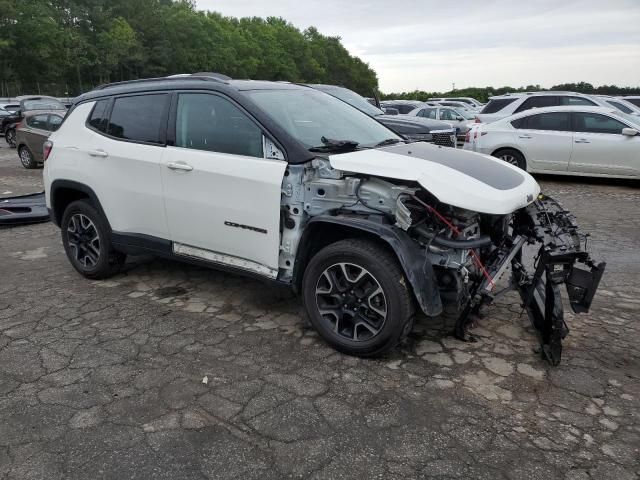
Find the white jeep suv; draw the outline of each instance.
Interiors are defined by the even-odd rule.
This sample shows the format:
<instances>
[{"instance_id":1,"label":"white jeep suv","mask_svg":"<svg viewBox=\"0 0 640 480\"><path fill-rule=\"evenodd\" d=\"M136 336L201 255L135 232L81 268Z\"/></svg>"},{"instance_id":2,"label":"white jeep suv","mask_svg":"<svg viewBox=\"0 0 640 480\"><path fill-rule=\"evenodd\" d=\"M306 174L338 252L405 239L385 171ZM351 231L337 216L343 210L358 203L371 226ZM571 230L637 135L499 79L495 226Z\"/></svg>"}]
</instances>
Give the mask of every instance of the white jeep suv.
<instances>
[{"instance_id":1,"label":"white jeep suv","mask_svg":"<svg viewBox=\"0 0 640 480\"><path fill-rule=\"evenodd\" d=\"M466 328L471 314L498 294L496 284L510 265L527 309L540 333L543 355L553 363L560 361L561 340L566 333L558 287L566 281L572 308L582 312L588 308L605 265L595 265L580 247L580 236L570 215L551 199L539 196L539 187L529 174L496 158L420 142L408 143L371 117L344 102L312 88L288 83L232 80L212 73L109 84L77 98L66 119L45 145L45 183L47 204L53 221L61 227L63 246L73 267L87 278L104 278L116 272L129 254L149 253L245 274L290 286L300 293L311 323L328 342L342 352L365 356L378 355L394 347L410 330L416 308L431 317L441 314L444 302L460 309L455 333L460 339L471 340ZM527 272L521 251L526 242L545 244L536 271ZM586 264L588 271L574 266L576 261Z\"/></svg>"}]
</instances>

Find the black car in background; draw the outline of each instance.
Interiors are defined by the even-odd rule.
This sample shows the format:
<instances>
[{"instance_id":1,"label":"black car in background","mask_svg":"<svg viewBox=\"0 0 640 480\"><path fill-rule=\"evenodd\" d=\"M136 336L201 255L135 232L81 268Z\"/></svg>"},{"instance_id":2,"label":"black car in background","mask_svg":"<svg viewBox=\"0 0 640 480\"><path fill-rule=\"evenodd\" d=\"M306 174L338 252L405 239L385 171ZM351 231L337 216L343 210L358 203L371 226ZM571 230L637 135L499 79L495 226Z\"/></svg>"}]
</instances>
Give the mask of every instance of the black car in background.
<instances>
[{"instance_id":1,"label":"black car in background","mask_svg":"<svg viewBox=\"0 0 640 480\"><path fill-rule=\"evenodd\" d=\"M10 115L0 118L0 131L4 133L6 142L12 147L16 148L16 126L24 117L25 113L38 110L54 112L60 112L65 116L67 108L58 99L54 97L34 95L22 96L16 99L19 103L19 108Z\"/></svg>"},{"instance_id":2,"label":"black car in background","mask_svg":"<svg viewBox=\"0 0 640 480\"><path fill-rule=\"evenodd\" d=\"M355 92L343 87L331 85L317 84L306 84L310 87L333 96L351 105L366 114L372 117L392 130L397 134L410 141L424 141L443 146L456 147L456 133L454 128L448 123L423 118L394 115L388 115Z\"/></svg>"}]
</instances>

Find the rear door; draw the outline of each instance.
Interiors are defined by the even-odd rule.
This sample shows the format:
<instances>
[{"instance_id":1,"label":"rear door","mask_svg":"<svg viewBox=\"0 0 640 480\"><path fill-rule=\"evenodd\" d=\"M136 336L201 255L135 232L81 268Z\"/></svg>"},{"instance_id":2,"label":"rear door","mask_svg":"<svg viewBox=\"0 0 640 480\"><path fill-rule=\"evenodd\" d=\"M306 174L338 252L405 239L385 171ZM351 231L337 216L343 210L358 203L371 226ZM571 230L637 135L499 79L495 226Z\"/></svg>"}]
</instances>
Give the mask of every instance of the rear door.
<instances>
[{"instance_id":1,"label":"rear door","mask_svg":"<svg viewBox=\"0 0 640 480\"><path fill-rule=\"evenodd\" d=\"M510 122L515 130L513 142L524 154L528 166L531 171L567 171L573 145L573 135L571 131L571 120L569 112L551 112L547 113L533 114Z\"/></svg>"},{"instance_id":2,"label":"rear door","mask_svg":"<svg viewBox=\"0 0 640 480\"><path fill-rule=\"evenodd\" d=\"M640 135L632 136L622 135L622 129L630 126L608 115L590 112L574 112L573 117L573 151L571 157L569 170L573 172L627 176L640 176Z\"/></svg>"},{"instance_id":3,"label":"rear door","mask_svg":"<svg viewBox=\"0 0 640 480\"><path fill-rule=\"evenodd\" d=\"M260 126L239 106L226 96L211 92L195 93L184 92L176 95L172 105L170 129L174 136L164 155L162 173L165 202L170 236L175 254L199 258L275 278L277 274L280 240L280 212L281 190L286 164L283 159L267 159L264 154L266 138Z\"/></svg>"},{"instance_id":4,"label":"rear door","mask_svg":"<svg viewBox=\"0 0 640 480\"><path fill-rule=\"evenodd\" d=\"M39 162L43 162L43 143L50 134L49 125L48 114L40 114L27 117L24 123L24 126L20 134L33 156L35 161Z\"/></svg>"}]
</instances>

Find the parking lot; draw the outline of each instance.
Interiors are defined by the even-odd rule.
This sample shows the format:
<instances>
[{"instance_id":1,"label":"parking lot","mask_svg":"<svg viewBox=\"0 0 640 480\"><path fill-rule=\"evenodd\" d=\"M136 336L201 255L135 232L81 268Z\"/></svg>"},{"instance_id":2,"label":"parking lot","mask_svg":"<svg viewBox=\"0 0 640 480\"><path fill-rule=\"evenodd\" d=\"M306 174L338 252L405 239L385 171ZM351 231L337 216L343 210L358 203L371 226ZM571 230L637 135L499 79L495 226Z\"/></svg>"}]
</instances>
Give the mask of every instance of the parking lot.
<instances>
[{"instance_id":1,"label":"parking lot","mask_svg":"<svg viewBox=\"0 0 640 480\"><path fill-rule=\"evenodd\" d=\"M640 474L640 188L633 183L542 178L543 190L575 213L582 228L592 234L588 244L595 258L609 263L590 315L566 315L570 330L560 367L550 367L533 352L537 342L513 294L489 308L474 331L481 341L469 345L449 337L450 320L419 318L410 339L400 350L381 360L365 360L342 355L323 344L302 318L300 301L288 291L233 275L151 258L131 258L124 272L106 281L88 281L76 274L65 257L58 229L51 223L0 229L0 479L112 478L243 478L341 478L633 479ZM42 190L42 170L23 170L15 153L0 139L0 197Z\"/></svg>"}]
</instances>

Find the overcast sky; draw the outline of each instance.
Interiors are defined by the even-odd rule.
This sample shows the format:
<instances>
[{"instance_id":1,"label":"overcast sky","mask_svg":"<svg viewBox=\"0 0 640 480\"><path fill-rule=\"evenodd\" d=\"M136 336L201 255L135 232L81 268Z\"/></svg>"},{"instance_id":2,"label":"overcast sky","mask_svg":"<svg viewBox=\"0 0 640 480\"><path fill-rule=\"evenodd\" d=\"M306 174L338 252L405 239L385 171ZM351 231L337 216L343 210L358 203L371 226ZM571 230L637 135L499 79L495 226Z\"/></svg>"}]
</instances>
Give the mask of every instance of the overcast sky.
<instances>
[{"instance_id":1,"label":"overcast sky","mask_svg":"<svg viewBox=\"0 0 640 480\"><path fill-rule=\"evenodd\" d=\"M559 83L585 81L595 85L614 84L621 86L640 86L640 0L451 0L447 1L415 0L196 0L197 7L231 16L280 16L302 29L314 24L323 34L341 37L346 48L369 64L378 74L381 90L385 92L410 90L443 91L451 89L452 83L458 88L469 86L524 86L537 83L546 88Z\"/></svg>"}]
</instances>

